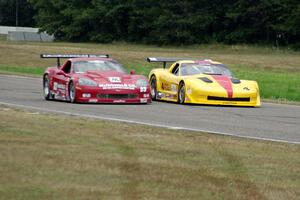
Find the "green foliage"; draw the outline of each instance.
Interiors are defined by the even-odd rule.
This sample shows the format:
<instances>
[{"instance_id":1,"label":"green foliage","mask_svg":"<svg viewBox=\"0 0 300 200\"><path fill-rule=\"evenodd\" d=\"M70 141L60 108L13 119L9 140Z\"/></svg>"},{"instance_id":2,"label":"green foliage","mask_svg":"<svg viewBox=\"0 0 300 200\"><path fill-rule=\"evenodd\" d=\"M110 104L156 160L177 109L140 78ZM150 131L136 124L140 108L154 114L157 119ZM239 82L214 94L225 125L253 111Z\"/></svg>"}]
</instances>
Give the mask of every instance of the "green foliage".
<instances>
[{"instance_id":1,"label":"green foliage","mask_svg":"<svg viewBox=\"0 0 300 200\"><path fill-rule=\"evenodd\" d=\"M29 4L27 0L0 0L0 25L7 26L15 26L16 24L16 8L18 11L18 26L28 26L30 27L35 26L35 21L33 20L32 19L35 13L35 12L32 7L31 4Z\"/></svg>"},{"instance_id":2,"label":"green foliage","mask_svg":"<svg viewBox=\"0 0 300 200\"><path fill-rule=\"evenodd\" d=\"M186 44L199 44L214 41L222 42L231 44L240 43L265 43L277 46L288 45L296 47L300 46L299 32L300 26L300 4L299 0L242 0L235 1L231 0L186 0L180 1L160 0L158 1L150 0L39 0L29 0L37 11L36 19L40 27L60 39L72 41L89 41L102 42L121 41L140 42L163 45L168 44L173 44L177 45Z\"/></svg>"}]
</instances>

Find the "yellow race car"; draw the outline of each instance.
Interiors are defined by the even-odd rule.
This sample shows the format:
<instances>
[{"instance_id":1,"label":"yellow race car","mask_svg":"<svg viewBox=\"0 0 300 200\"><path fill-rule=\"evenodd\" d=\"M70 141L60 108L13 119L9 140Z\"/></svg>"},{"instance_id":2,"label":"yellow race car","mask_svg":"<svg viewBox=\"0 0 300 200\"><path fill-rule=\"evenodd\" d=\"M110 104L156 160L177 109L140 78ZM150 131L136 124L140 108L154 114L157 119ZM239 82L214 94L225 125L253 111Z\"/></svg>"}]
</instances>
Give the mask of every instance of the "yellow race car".
<instances>
[{"instance_id":1,"label":"yellow race car","mask_svg":"<svg viewBox=\"0 0 300 200\"><path fill-rule=\"evenodd\" d=\"M246 80L242 80L235 78L230 70L226 66L221 63L206 59L202 59L196 60L192 59L172 58L151 57L147 58L147 62L159 62L163 63L164 68L153 69L149 75L149 80L151 87L151 95L153 100L162 100L181 103L182 104L186 103L197 104L226 105L259 107L261 105L258 85L256 81ZM174 62L167 70L166 68L166 62Z\"/></svg>"}]
</instances>

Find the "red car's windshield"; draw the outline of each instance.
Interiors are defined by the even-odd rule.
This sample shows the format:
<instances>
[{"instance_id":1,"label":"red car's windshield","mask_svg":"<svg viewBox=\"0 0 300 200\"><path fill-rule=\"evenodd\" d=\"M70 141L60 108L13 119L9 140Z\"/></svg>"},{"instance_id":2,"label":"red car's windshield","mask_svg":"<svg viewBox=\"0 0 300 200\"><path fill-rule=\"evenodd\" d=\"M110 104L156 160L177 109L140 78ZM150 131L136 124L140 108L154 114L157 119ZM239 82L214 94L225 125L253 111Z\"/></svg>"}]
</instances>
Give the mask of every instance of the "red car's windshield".
<instances>
[{"instance_id":1,"label":"red car's windshield","mask_svg":"<svg viewBox=\"0 0 300 200\"><path fill-rule=\"evenodd\" d=\"M121 64L120 64L115 61L94 60L90 61L77 61L73 63L73 65L75 73L83 73L87 71L116 71L126 73L125 69L123 68Z\"/></svg>"}]
</instances>

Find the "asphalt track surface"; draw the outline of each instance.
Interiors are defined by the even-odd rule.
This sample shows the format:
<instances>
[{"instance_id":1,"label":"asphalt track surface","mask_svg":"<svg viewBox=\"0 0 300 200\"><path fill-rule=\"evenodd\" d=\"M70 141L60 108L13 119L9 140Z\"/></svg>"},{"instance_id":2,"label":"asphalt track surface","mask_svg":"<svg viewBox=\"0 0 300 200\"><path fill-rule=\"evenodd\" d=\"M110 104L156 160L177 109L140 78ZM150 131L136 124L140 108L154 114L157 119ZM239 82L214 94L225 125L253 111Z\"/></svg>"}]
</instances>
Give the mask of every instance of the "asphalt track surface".
<instances>
[{"instance_id":1,"label":"asphalt track surface","mask_svg":"<svg viewBox=\"0 0 300 200\"><path fill-rule=\"evenodd\" d=\"M99 104L73 104L65 102L55 101L45 101L42 95L42 80L37 78L31 78L0 75L0 104L27 108L43 112L50 112L75 115L79 116L118 121L162 127L195 131L195 134L202 131L212 133L257 139L300 144L300 106L274 104L270 103L263 103L261 108L253 108L214 106L192 105L180 105L172 103L162 102L156 102L146 105L121 105Z\"/></svg>"}]
</instances>

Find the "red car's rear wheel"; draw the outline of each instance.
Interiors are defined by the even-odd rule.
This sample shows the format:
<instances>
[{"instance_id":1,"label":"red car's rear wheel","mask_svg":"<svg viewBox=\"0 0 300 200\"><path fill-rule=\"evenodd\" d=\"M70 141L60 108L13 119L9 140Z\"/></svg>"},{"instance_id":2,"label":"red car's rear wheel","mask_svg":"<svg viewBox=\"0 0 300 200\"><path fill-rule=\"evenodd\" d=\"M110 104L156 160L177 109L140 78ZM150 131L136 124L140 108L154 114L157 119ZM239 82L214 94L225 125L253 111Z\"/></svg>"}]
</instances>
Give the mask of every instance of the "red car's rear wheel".
<instances>
[{"instance_id":1,"label":"red car's rear wheel","mask_svg":"<svg viewBox=\"0 0 300 200\"><path fill-rule=\"evenodd\" d=\"M44 97L46 100L50 100L51 95L50 90L50 83L48 75L45 75L43 79L43 89Z\"/></svg>"}]
</instances>

